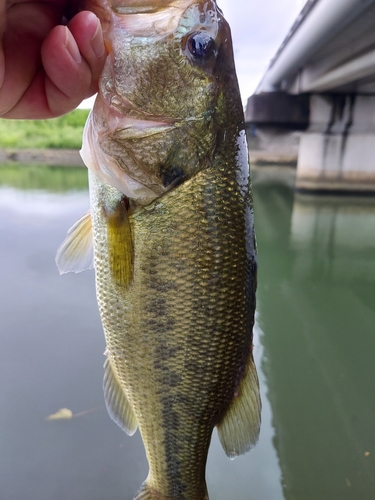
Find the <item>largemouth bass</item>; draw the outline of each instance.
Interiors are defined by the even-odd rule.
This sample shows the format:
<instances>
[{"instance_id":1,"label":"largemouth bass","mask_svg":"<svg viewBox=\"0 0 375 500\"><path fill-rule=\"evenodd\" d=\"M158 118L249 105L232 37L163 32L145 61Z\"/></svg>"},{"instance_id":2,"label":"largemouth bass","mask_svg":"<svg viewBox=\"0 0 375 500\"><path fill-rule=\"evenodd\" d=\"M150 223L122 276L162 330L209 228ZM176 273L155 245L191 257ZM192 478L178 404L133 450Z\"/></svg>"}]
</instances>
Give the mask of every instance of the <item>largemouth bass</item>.
<instances>
[{"instance_id":1,"label":"largemouth bass","mask_svg":"<svg viewBox=\"0 0 375 500\"><path fill-rule=\"evenodd\" d=\"M107 344L104 381L105 399L110 416L130 436L139 428L149 463L149 474L135 499L203 500L208 498L205 477L205 466L213 428L217 427L221 443L227 455L233 457L249 450L257 441L260 422L260 403L258 381L252 351L256 280L256 255L251 191L243 113L234 65L230 29L214 0L104 0L95 3L88 0L85 5L99 15L103 25L108 53L98 96L85 128L81 155L89 170L91 211L70 230L56 260L61 272L78 271L90 267L93 248L98 303Z\"/></svg>"}]
</instances>

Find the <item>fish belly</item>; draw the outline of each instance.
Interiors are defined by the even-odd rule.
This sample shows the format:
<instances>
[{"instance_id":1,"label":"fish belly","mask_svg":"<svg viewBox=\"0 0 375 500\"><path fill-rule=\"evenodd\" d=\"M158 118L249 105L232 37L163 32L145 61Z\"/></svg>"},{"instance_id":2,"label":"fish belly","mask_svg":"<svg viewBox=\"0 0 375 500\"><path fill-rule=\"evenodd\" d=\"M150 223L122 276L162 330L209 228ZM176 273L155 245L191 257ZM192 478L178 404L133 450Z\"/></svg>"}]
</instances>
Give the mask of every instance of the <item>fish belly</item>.
<instances>
[{"instance_id":1,"label":"fish belly","mask_svg":"<svg viewBox=\"0 0 375 500\"><path fill-rule=\"evenodd\" d=\"M255 302L255 249L250 198L237 187L236 171L228 172L227 161L221 165L213 165L149 205L136 211L130 218L133 246L133 274L129 286L116 284L109 264L106 225L103 205L115 189L101 183L91 174L90 185L95 248L95 262L98 302L106 338L108 357L137 419L150 467L147 486L159 498L199 500L208 498L205 483L205 466L213 427L221 422L230 404L235 397L247 364L252 358L252 332Z\"/></svg>"}]
</instances>

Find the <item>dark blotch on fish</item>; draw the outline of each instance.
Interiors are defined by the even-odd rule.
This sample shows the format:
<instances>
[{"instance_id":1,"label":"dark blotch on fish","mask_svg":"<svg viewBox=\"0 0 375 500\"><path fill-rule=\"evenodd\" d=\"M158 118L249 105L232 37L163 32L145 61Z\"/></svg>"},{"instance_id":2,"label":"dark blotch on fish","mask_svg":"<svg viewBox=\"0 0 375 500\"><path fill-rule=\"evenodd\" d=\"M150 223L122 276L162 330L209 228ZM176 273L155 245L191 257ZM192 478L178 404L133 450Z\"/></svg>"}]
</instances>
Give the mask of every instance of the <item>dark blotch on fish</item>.
<instances>
[{"instance_id":1,"label":"dark blotch on fish","mask_svg":"<svg viewBox=\"0 0 375 500\"><path fill-rule=\"evenodd\" d=\"M171 185L176 186L181 183L184 179L184 172L182 168L178 167L169 167L165 170L164 171L161 167L161 176L162 182L164 187L167 187Z\"/></svg>"}]
</instances>

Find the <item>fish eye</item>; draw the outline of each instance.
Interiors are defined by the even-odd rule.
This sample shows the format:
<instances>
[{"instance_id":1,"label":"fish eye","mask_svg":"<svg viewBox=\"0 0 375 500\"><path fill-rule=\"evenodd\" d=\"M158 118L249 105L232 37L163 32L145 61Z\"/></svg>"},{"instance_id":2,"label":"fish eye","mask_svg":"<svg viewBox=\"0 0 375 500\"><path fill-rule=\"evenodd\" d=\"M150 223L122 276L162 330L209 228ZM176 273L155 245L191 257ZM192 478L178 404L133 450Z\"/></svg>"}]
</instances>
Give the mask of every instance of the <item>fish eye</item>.
<instances>
[{"instance_id":1,"label":"fish eye","mask_svg":"<svg viewBox=\"0 0 375 500\"><path fill-rule=\"evenodd\" d=\"M196 31L190 35L187 41L187 47L191 55L196 59L202 61L208 59L212 56L216 54L216 45L214 39L205 31Z\"/></svg>"}]
</instances>

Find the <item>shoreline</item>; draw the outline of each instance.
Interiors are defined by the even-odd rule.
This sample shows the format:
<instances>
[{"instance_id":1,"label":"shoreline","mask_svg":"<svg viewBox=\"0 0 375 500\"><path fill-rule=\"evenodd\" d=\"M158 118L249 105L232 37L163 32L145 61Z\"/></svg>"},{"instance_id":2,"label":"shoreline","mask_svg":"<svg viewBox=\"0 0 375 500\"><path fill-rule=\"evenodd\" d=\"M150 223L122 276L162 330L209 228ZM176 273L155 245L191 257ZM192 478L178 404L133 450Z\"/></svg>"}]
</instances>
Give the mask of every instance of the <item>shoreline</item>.
<instances>
[{"instance_id":1,"label":"shoreline","mask_svg":"<svg viewBox=\"0 0 375 500\"><path fill-rule=\"evenodd\" d=\"M79 154L79 150L61 149L16 149L0 149L0 165L24 165L35 164L49 166L78 168L82 167L86 168ZM292 155L283 155L271 152L259 150L249 150L250 166L260 167L264 166L285 167L291 167L295 168L297 164L297 157Z\"/></svg>"},{"instance_id":2,"label":"shoreline","mask_svg":"<svg viewBox=\"0 0 375 500\"><path fill-rule=\"evenodd\" d=\"M0 165L21 165L25 166L34 164L48 166L71 167L73 168L82 167L86 168L79 154L79 150L61 149L16 149L0 149Z\"/></svg>"}]
</instances>

